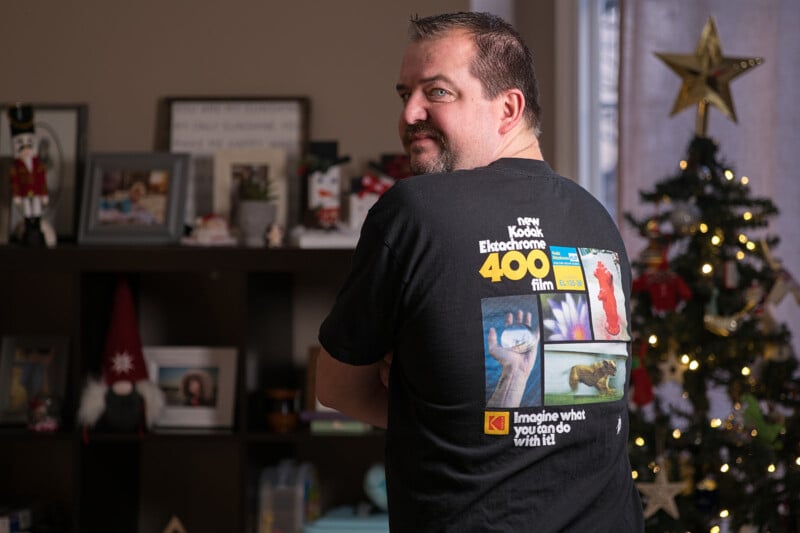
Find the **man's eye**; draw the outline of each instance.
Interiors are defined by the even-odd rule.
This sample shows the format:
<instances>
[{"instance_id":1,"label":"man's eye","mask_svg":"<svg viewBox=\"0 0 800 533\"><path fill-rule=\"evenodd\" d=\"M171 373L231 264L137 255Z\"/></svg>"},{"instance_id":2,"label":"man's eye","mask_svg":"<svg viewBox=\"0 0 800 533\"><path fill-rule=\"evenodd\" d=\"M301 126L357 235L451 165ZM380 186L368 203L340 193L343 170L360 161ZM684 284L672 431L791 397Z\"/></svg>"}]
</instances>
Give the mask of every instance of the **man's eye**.
<instances>
[{"instance_id":1,"label":"man's eye","mask_svg":"<svg viewBox=\"0 0 800 533\"><path fill-rule=\"evenodd\" d=\"M408 101L410 97L410 93L400 93L399 95L401 99L404 103Z\"/></svg>"},{"instance_id":2,"label":"man's eye","mask_svg":"<svg viewBox=\"0 0 800 533\"><path fill-rule=\"evenodd\" d=\"M441 98L446 97L449 93L445 89L437 88L433 88L435 89L431 89L429 93L432 97L437 98Z\"/></svg>"}]
</instances>

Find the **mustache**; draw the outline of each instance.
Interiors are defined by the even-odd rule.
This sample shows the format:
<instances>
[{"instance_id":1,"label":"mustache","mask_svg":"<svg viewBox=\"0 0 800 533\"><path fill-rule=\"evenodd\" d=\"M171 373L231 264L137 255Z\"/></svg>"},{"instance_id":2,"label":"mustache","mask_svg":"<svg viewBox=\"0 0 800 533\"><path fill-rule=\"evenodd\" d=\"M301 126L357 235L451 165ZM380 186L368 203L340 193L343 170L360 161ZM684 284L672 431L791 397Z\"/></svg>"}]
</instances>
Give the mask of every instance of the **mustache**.
<instances>
[{"instance_id":1,"label":"mustache","mask_svg":"<svg viewBox=\"0 0 800 533\"><path fill-rule=\"evenodd\" d=\"M440 144L444 144L445 139L443 133L426 122L415 122L415 123L407 125L404 130L403 141L405 145L410 144L412 138L417 135L424 135L430 137Z\"/></svg>"}]
</instances>

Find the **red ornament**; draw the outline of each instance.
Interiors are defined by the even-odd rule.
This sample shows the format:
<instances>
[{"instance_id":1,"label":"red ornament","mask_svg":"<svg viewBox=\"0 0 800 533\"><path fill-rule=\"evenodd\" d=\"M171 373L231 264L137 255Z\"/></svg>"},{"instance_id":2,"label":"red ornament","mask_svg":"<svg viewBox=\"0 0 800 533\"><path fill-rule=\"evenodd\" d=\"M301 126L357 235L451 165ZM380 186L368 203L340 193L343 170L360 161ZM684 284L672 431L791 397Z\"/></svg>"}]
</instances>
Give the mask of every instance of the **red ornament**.
<instances>
[{"instance_id":1,"label":"red ornament","mask_svg":"<svg viewBox=\"0 0 800 533\"><path fill-rule=\"evenodd\" d=\"M675 311L681 304L692 298L692 290L681 277L668 269L668 262L666 258L666 250L651 241L643 255L647 265L646 271L633 281L632 288L633 292L647 292L650 296L652 310L654 314L662 316L667 313Z\"/></svg>"},{"instance_id":2,"label":"red ornament","mask_svg":"<svg viewBox=\"0 0 800 533\"><path fill-rule=\"evenodd\" d=\"M632 401L639 406L643 406L648 404L653 401L654 397L653 387L651 379L647 371L644 361L644 357L646 350L646 344L642 342L639 355L633 361L633 368L631 373L632 387L633 385Z\"/></svg>"}]
</instances>

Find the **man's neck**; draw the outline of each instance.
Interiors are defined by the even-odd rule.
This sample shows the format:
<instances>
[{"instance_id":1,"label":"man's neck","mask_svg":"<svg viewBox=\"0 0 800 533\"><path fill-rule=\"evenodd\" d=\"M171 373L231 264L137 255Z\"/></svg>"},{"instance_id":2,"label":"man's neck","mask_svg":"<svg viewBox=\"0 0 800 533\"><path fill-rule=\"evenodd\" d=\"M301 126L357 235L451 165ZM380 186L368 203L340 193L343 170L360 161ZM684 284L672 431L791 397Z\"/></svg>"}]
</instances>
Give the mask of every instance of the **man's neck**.
<instances>
[{"instance_id":1,"label":"man's neck","mask_svg":"<svg viewBox=\"0 0 800 533\"><path fill-rule=\"evenodd\" d=\"M525 131L508 137L506 142L498 149L496 159L505 158L521 158L539 160L543 160L543 158L537 137L531 132Z\"/></svg>"}]
</instances>

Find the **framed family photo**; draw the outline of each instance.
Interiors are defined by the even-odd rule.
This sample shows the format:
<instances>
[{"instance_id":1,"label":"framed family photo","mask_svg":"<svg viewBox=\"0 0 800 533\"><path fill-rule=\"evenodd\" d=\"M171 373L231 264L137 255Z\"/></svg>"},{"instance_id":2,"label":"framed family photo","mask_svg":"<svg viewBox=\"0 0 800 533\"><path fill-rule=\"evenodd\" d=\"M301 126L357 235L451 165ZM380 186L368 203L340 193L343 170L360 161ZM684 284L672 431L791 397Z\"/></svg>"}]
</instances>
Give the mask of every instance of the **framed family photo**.
<instances>
[{"instance_id":1,"label":"framed family photo","mask_svg":"<svg viewBox=\"0 0 800 533\"><path fill-rule=\"evenodd\" d=\"M186 174L190 156L183 154L161 153L114 153L108 154L94 154L89 159L89 168L84 185L78 240L82 244L162 244L178 242L183 232L183 213L185 202Z\"/></svg>"},{"instance_id":2,"label":"framed family photo","mask_svg":"<svg viewBox=\"0 0 800 533\"><path fill-rule=\"evenodd\" d=\"M33 103L34 125L38 156L45 165L49 202L43 213L43 218L52 225L59 239L74 240L76 235L81 184L85 171L87 152L87 134L88 104L39 104ZM0 104L0 156L14 157L10 137L10 126L7 111L13 104ZM9 232L13 230L23 219L21 211L12 207L8 221Z\"/></svg>"},{"instance_id":3,"label":"framed family photo","mask_svg":"<svg viewBox=\"0 0 800 533\"><path fill-rule=\"evenodd\" d=\"M181 428L230 429L233 425L235 400L237 358L237 349L232 347L173 347L152 346L143 348L144 357L147 362L150 379L165 393L165 406L155 423L155 428Z\"/></svg>"},{"instance_id":4,"label":"framed family photo","mask_svg":"<svg viewBox=\"0 0 800 533\"><path fill-rule=\"evenodd\" d=\"M38 396L51 396L63 400L65 390L68 359L68 338L59 336L7 336L2 338L2 350L0 354L0 424L25 424L27 420L29 402Z\"/></svg>"},{"instance_id":5,"label":"framed family photo","mask_svg":"<svg viewBox=\"0 0 800 533\"><path fill-rule=\"evenodd\" d=\"M257 97L170 97L165 100L167 119L166 141L169 151L191 154L192 159L186 218L190 224L196 217L214 213L217 202L222 201L216 193L225 186L216 184L218 180L227 180L226 176L215 173L215 154L233 149L238 150L282 149L286 158L286 220L289 225L298 219L300 190L297 181L297 170L307 150L309 131L309 114L310 102L307 97Z\"/></svg>"}]
</instances>

